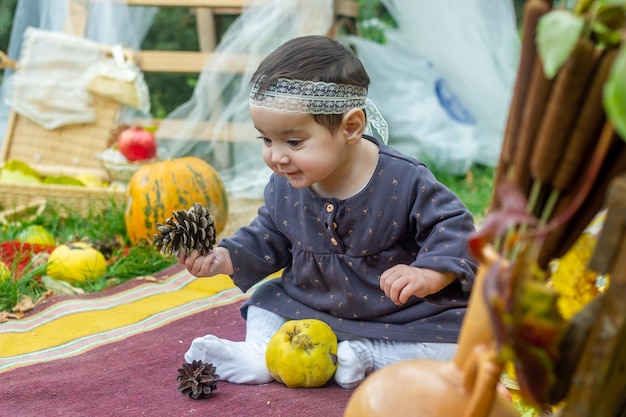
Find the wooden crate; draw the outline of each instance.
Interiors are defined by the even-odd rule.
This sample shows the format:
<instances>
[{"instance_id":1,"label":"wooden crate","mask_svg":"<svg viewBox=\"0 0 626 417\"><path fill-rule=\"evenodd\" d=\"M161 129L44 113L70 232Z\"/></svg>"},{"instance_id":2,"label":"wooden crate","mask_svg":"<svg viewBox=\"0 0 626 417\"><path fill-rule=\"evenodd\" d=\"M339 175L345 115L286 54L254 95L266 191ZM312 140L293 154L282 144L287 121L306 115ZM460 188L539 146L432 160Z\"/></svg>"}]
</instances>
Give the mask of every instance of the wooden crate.
<instances>
[{"instance_id":1,"label":"wooden crate","mask_svg":"<svg viewBox=\"0 0 626 417\"><path fill-rule=\"evenodd\" d=\"M91 106L96 114L96 122L62 126L53 130L46 129L27 118L11 111L0 155L0 163L15 159L27 163L43 175L67 175L72 176L82 173L91 174L104 180L110 180L109 176L98 156L108 146L112 132L118 125L121 107L117 102L95 95ZM40 184L0 183L0 209L10 210L21 205L27 205L36 198L43 198L53 204L76 211L82 215L86 215L108 209L113 203L120 205L124 203L125 191L118 189Z\"/></svg>"}]
</instances>

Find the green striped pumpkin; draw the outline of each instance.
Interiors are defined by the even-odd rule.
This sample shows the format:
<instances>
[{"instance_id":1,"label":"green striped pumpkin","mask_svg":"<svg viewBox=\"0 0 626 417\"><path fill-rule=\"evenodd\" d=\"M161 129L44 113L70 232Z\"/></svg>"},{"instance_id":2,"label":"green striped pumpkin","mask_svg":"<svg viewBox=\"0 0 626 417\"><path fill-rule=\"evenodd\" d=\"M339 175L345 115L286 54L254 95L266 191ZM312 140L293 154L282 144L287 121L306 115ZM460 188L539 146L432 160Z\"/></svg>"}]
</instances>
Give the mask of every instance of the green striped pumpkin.
<instances>
[{"instance_id":1,"label":"green striped pumpkin","mask_svg":"<svg viewBox=\"0 0 626 417\"><path fill-rule=\"evenodd\" d=\"M144 240L151 243L156 230L156 224L165 222L175 210L189 209L195 201L206 206L214 217L216 230L218 234L224 229L228 216L228 201L226 191L219 173L208 163L198 157L183 157L148 164L137 170L129 181L126 193L125 224L130 241L135 245Z\"/></svg>"}]
</instances>

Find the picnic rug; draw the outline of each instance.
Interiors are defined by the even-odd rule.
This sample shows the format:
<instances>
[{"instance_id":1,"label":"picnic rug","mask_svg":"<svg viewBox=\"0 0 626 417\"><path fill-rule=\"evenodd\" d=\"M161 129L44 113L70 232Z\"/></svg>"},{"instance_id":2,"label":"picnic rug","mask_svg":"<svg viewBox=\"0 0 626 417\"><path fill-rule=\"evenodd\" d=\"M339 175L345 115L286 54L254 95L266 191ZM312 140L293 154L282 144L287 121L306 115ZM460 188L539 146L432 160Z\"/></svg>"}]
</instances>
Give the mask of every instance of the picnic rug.
<instances>
[{"instance_id":1,"label":"picnic rug","mask_svg":"<svg viewBox=\"0 0 626 417\"><path fill-rule=\"evenodd\" d=\"M197 279L177 265L155 275L156 283L136 278L104 292L69 296L55 296L40 304L23 319L0 323L0 417L57 416L76 417L127 416L246 416L262 417L313 416L338 417L342 415L352 391L343 389L331 381L323 387L314 389L291 389L277 382L257 386L233 384L219 381L216 390L209 398L194 400L178 392L177 370L184 362L183 356L193 338L210 333L233 340L244 340L245 322L239 312L240 305L250 295L241 293L227 276Z\"/></svg>"}]
</instances>

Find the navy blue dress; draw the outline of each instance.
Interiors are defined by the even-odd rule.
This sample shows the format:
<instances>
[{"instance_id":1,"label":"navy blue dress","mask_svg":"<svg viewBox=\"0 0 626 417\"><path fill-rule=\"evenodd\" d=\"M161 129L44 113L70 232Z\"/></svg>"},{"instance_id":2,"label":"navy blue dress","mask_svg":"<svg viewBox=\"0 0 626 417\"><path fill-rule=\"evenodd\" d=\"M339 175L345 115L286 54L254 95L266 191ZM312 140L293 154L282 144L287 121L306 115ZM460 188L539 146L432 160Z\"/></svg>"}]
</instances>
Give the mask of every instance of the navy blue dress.
<instances>
[{"instance_id":1,"label":"navy blue dress","mask_svg":"<svg viewBox=\"0 0 626 417\"><path fill-rule=\"evenodd\" d=\"M475 275L476 264L468 252L467 236L475 230L473 217L456 195L436 180L424 164L366 136L379 146L379 160L375 173L365 188L355 195L343 200L321 197L309 189L294 189L284 177L272 175L264 193L264 204L250 225L239 229L232 237L221 241L219 245L229 250L234 268L233 281L244 292L272 273L284 268L281 277L268 280L258 287L241 309L245 318L248 305L255 305L290 319L318 318L332 326L340 340L353 337L419 342L456 342ZM379 287L379 278L384 271L398 263L456 274L457 280L442 290L423 299L413 296L402 306L395 305Z\"/></svg>"}]
</instances>

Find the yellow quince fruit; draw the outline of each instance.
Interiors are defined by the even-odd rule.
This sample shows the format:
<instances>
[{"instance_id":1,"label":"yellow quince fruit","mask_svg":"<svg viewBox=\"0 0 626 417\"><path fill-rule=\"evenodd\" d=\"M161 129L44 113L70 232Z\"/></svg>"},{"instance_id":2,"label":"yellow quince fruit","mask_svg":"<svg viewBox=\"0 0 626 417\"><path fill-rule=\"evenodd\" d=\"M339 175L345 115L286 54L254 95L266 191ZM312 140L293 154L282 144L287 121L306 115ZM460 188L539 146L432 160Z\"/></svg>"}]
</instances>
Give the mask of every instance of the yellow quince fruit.
<instances>
[{"instance_id":1,"label":"yellow quince fruit","mask_svg":"<svg viewBox=\"0 0 626 417\"><path fill-rule=\"evenodd\" d=\"M2 282L11 278L11 271L7 265L2 261L0 259L0 282Z\"/></svg>"},{"instance_id":2,"label":"yellow quince fruit","mask_svg":"<svg viewBox=\"0 0 626 417\"><path fill-rule=\"evenodd\" d=\"M59 245L52 251L48 259L47 274L55 280L64 281L71 283L79 283L99 278L105 274L107 268L106 259L102 253L88 244L83 242L76 242L69 244Z\"/></svg>"},{"instance_id":3,"label":"yellow quince fruit","mask_svg":"<svg viewBox=\"0 0 626 417\"><path fill-rule=\"evenodd\" d=\"M47 229L40 225L31 225L21 230L17 236L17 240L23 243L35 244L48 245L53 245L56 243L55 238Z\"/></svg>"},{"instance_id":4,"label":"yellow quince fruit","mask_svg":"<svg viewBox=\"0 0 626 417\"><path fill-rule=\"evenodd\" d=\"M320 320L314 319L304 319L302 320L292 320L284 323L269 341L266 351L266 365L273 378L291 388L311 388L323 386L333 375L337 368L337 339L335 334L328 324Z\"/></svg>"}]
</instances>

